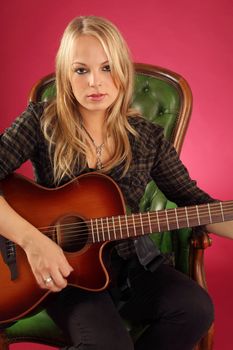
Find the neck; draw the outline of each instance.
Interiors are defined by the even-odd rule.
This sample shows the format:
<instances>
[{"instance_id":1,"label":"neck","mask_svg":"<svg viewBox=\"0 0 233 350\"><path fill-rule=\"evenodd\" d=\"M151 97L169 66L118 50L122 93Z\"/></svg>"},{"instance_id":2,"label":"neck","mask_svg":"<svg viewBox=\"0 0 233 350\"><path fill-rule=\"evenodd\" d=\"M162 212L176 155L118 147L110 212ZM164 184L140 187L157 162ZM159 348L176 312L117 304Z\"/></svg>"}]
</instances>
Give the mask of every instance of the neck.
<instances>
[{"instance_id":1,"label":"neck","mask_svg":"<svg viewBox=\"0 0 233 350\"><path fill-rule=\"evenodd\" d=\"M89 131L92 132L99 131L103 129L106 117L105 111L91 111L81 108L79 108L79 109L84 127Z\"/></svg>"},{"instance_id":2,"label":"neck","mask_svg":"<svg viewBox=\"0 0 233 350\"><path fill-rule=\"evenodd\" d=\"M215 202L208 204L204 204L157 211L127 215L122 215L92 219L86 222L92 235L93 242L118 240L137 237L152 233L168 231L188 227L192 227L228 221L233 219L233 201L227 201L223 202Z\"/></svg>"}]
</instances>

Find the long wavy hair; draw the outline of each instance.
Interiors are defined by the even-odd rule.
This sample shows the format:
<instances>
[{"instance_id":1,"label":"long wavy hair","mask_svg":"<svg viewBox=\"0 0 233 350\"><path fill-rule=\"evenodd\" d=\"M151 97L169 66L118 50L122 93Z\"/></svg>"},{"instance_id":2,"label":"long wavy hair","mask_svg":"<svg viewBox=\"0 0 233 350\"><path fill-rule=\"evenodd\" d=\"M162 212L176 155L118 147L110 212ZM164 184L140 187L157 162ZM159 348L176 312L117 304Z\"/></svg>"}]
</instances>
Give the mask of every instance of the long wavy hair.
<instances>
[{"instance_id":1,"label":"long wavy hair","mask_svg":"<svg viewBox=\"0 0 233 350\"><path fill-rule=\"evenodd\" d=\"M127 118L140 113L130 108L134 82L134 70L128 47L122 36L114 25L107 20L100 17L92 16L82 16L74 19L69 23L63 34L56 58L56 97L47 107L42 118L42 130L49 145L49 150L54 171L54 181L58 185L64 176L74 177L75 166L82 170L87 166L86 157L88 146L81 122L81 116L78 109L77 101L73 93L70 82L71 66L71 55L73 46L76 39L82 35L90 35L98 39L102 45L107 56L109 63L113 80L119 90L118 96L114 103L110 106L106 112L105 132L106 138L103 142L107 142L107 135L111 135L113 138L115 149L114 153L110 160L101 171L106 173L114 167L123 162L124 166L123 176L128 171L132 157L130 144L128 136L128 132L137 137L136 131L130 125Z\"/></svg>"}]
</instances>

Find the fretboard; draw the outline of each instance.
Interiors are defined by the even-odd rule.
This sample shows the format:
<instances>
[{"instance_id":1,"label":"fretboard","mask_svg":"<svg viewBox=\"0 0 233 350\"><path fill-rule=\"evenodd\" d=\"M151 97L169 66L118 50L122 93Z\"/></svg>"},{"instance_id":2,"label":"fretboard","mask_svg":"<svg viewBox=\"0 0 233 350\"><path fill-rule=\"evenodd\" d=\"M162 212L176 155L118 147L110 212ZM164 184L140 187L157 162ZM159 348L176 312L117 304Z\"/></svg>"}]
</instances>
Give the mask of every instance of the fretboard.
<instances>
[{"instance_id":1,"label":"fretboard","mask_svg":"<svg viewBox=\"0 0 233 350\"><path fill-rule=\"evenodd\" d=\"M142 213L127 215L123 215L93 219L88 222L89 230L92 236L93 242L109 241L130 238L144 235L152 233L160 232L188 227L192 227L221 222L228 221L233 219L233 201L227 201L223 202L217 202L192 206Z\"/></svg>"}]
</instances>

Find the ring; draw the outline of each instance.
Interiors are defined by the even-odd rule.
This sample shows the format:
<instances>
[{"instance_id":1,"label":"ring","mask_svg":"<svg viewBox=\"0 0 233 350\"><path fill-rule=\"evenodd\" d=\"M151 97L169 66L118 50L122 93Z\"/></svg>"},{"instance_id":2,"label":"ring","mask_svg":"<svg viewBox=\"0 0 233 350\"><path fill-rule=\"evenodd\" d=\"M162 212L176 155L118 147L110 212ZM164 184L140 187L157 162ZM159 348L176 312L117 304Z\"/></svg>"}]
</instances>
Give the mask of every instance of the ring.
<instances>
[{"instance_id":1,"label":"ring","mask_svg":"<svg viewBox=\"0 0 233 350\"><path fill-rule=\"evenodd\" d=\"M52 277L50 276L48 276L48 277L44 279L44 283L47 284L53 281Z\"/></svg>"}]
</instances>

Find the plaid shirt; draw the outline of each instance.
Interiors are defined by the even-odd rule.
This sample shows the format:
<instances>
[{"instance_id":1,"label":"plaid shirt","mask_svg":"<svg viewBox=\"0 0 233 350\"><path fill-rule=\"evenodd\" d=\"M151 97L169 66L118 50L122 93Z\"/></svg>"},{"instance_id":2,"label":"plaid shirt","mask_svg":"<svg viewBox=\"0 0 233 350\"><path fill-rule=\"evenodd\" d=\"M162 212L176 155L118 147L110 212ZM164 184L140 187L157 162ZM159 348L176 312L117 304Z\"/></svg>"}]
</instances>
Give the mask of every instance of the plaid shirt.
<instances>
[{"instance_id":1,"label":"plaid shirt","mask_svg":"<svg viewBox=\"0 0 233 350\"><path fill-rule=\"evenodd\" d=\"M132 212L137 212L139 203L148 182L153 179L159 188L165 195L170 200L174 202L179 206L192 205L210 202L214 200L211 197L196 186L196 182L190 178L187 170L180 160L173 146L163 137L163 129L159 126L139 117L133 117L128 120L139 134L139 138L135 138L131 133L129 136L133 157L130 168L125 176L121 177L123 169L123 164L121 164L110 171L108 175L112 177L121 189L127 205L131 208ZM53 170L48 151L48 146L40 127L40 118L44 109L44 103L30 103L28 107L2 135L0 141L0 180L18 168L27 160L30 159L33 165L36 182L43 186L51 188L55 186L53 176ZM132 240L126 240L118 245L118 252L122 257L127 258L135 253L135 249ZM80 169L77 166L73 175L77 176L80 174ZM60 185L68 182L70 178L64 177Z\"/></svg>"}]
</instances>

